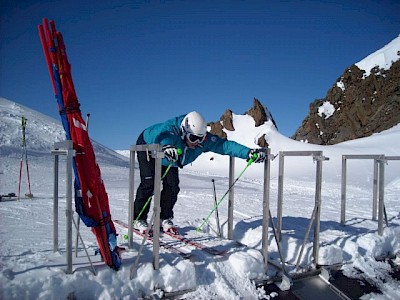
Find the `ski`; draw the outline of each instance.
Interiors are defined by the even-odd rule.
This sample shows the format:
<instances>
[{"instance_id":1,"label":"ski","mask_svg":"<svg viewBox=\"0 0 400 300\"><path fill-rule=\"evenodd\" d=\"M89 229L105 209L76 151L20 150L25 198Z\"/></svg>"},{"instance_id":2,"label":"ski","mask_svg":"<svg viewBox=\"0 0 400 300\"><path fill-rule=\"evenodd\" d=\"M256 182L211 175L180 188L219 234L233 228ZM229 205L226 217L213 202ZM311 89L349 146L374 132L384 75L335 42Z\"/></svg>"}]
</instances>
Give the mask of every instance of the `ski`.
<instances>
[{"instance_id":1,"label":"ski","mask_svg":"<svg viewBox=\"0 0 400 300\"><path fill-rule=\"evenodd\" d=\"M182 258L187 259L191 259L193 256L193 254L189 253L183 251L164 241L160 240L160 247L161 247L173 253L180 255ZM146 237L148 242L153 243L153 239L151 236L147 235L147 236L139 231L133 228L132 232L142 238ZM126 229L128 229L128 224L120 220L114 220L114 223L118 224Z\"/></svg>"},{"instance_id":2,"label":"ski","mask_svg":"<svg viewBox=\"0 0 400 300\"><path fill-rule=\"evenodd\" d=\"M168 232L163 232L163 234L165 234L186 244L194 247L207 253L211 255L223 255L227 253L227 250L219 250L215 248L207 246L201 243L192 240L192 239L185 237L180 234L175 234Z\"/></svg>"}]
</instances>

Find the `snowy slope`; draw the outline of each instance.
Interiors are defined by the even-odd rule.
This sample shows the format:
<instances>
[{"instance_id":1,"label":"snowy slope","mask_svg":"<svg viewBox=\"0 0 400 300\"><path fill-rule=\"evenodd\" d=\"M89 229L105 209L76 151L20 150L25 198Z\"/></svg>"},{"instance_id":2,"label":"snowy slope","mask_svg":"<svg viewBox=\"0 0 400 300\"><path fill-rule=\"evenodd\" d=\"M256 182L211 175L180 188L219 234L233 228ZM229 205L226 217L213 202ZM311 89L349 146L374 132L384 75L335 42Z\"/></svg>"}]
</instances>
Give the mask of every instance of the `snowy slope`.
<instances>
[{"instance_id":1,"label":"snowy slope","mask_svg":"<svg viewBox=\"0 0 400 300\"><path fill-rule=\"evenodd\" d=\"M3 157L20 157L22 140L22 136L21 119L23 115L27 119L26 140L28 152L28 156L38 156L51 157L50 153L54 143L65 140L65 132L60 121L52 118L30 109L24 106L0 97L0 155ZM123 166L127 166L127 161L125 157L118 154L114 151L102 145L95 141L91 141L96 153L97 160L109 163Z\"/></svg>"},{"instance_id":2,"label":"snowy slope","mask_svg":"<svg viewBox=\"0 0 400 300\"><path fill-rule=\"evenodd\" d=\"M400 35L393 40L388 44L382 48L371 54L356 64L359 69L367 71L366 72L363 77L368 77L372 68L377 67L380 69L389 70L393 62L399 60L400 56L399 57L400 41Z\"/></svg>"},{"instance_id":3,"label":"snowy slope","mask_svg":"<svg viewBox=\"0 0 400 300\"><path fill-rule=\"evenodd\" d=\"M77 259L74 255L74 274L65 275L65 181L61 172L60 192L59 251L52 253L52 160L45 158L55 137L63 138L57 122L12 102L1 99L1 148L19 150L19 131L15 129L22 113L28 118L30 148L35 149L31 159L31 175L33 200L0 202L0 239L0 299L65 299L73 296L77 299L136 299L154 294L161 296L163 291L169 292L186 290L185 299L271 299L274 295L254 286L252 280L274 275L277 270L270 267L266 276L262 270L261 233L263 182L263 166L252 164L235 186L234 239L248 246L245 248L231 245L228 241L216 238L210 226L215 226L214 216L200 234L194 230L208 214L214 203L211 180L215 180L218 199L227 190L228 158L207 152L191 165L181 171L181 190L175 210L175 221L185 235L213 246L224 247L230 251L222 258L212 257L201 251L185 246L180 247L196 256L191 260L184 260L168 252L162 252L159 272L152 269L151 245L146 244L135 279L129 281L129 271L137 256L140 241L135 238L134 249L123 254L123 268L117 272L105 267L97 256L93 256L96 245L94 237L86 227L80 230L95 264L97 276L92 274L80 245ZM341 154L371 154L400 155L400 125L370 137L331 146L317 146L291 140L279 134L270 122L256 128L252 119L248 116L234 115L235 132L227 132L228 138L255 147L254 139L265 133L273 153L277 154L281 151L322 151L330 160L323 163L320 251L319 256L321 264L345 263L343 270L348 276L363 278L376 285L383 294L364 296L364 299L400 299L400 284L389 275L390 267L387 263L375 261L375 257L400 252L400 210L399 201L400 179L400 161L391 161L386 165L385 188L385 204L390 226L384 229L383 237L377 234L377 223L371 220L373 166L371 161L356 161L349 163L349 183L347 189L347 223L345 227L339 226ZM311 157L297 158L287 157L285 164L283 229L282 251L291 272L299 253L314 205L315 165ZM115 156L104 156L99 162L110 201L111 212L114 219L128 220L128 168L114 163ZM19 155L1 151L0 193L14 192L17 186ZM276 218L278 156L271 164L272 177L270 190L272 215ZM312 238L307 241L301 264L306 267L312 260ZM279 254L270 229L269 256L278 262ZM224 200L219 210L223 231L226 235L227 204ZM235 159L236 175L246 166L244 160ZM120 246L128 246L121 234L119 240ZM49 142L43 141L43 132L47 132ZM119 233L127 233L124 228L118 227ZM139 180L137 175L135 181L136 188Z\"/></svg>"}]
</instances>

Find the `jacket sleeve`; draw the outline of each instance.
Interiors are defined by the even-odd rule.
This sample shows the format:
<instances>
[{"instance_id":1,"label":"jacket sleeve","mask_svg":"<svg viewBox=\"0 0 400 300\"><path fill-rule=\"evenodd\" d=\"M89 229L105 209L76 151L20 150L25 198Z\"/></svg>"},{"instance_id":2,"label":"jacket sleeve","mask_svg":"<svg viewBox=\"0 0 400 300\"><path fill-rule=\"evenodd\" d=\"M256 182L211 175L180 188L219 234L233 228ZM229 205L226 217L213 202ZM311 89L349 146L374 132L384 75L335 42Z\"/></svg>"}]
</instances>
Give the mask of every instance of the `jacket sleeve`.
<instances>
[{"instance_id":1,"label":"jacket sleeve","mask_svg":"<svg viewBox=\"0 0 400 300\"><path fill-rule=\"evenodd\" d=\"M208 133L207 139L204 146L204 153L209 151L223 155L227 155L244 159L247 159L249 154L250 148L244 146L236 142L221 138L218 136Z\"/></svg>"}]
</instances>

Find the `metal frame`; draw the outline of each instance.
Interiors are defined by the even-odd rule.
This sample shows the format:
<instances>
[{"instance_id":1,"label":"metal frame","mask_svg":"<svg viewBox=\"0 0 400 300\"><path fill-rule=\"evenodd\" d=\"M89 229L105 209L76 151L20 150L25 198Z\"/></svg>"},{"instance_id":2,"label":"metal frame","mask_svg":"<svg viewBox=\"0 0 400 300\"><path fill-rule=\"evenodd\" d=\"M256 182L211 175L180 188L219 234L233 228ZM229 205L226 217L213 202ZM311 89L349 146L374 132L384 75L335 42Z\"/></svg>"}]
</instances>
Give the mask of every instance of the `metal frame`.
<instances>
[{"instance_id":1,"label":"metal frame","mask_svg":"<svg viewBox=\"0 0 400 300\"><path fill-rule=\"evenodd\" d=\"M153 268L158 271L159 267L159 257L160 247L159 243L160 229L160 201L161 179L161 159L165 157L160 144L149 144L147 145L132 145L130 149L129 191L129 199L128 224L133 224L134 197L135 157L136 152L141 151L150 151L153 158L156 158L154 185L154 201L153 210L154 215L153 248ZM269 161L272 160L269 147L266 149L267 158L264 163L264 183L263 200L262 243L262 251L264 262L264 267L265 273L267 272L268 262L268 241L269 207L270 175L270 165ZM229 186L232 186L229 192L228 207L228 239L233 239L233 220L234 198L234 188L232 185L234 181L234 157L230 157L229 170ZM129 226L128 231L128 246L131 250L133 247L133 230L132 226Z\"/></svg>"},{"instance_id":2,"label":"metal frame","mask_svg":"<svg viewBox=\"0 0 400 300\"><path fill-rule=\"evenodd\" d=\"M282 237L281 230L282 232L282 217L283 195L284 164L284 160L285 156L312 156L313 160L317 162L316 169L315 203L314 209L311 218L304 240L298 259L297 266L299 265L306 242L308 238L309 233L313 224L314 224L313 253L314 263L316 267L318 264L319 243L320 223L321 200L322 176L322 162L325 160L329 160L329 158L323 156L323 151L281 151L279 154L279 166L278 189L278 196L277 219L277 241L280 242Z\"/></svg>"},{"instance_id":3,"label":"metal frame","mask_svg":"<svg viewBox=\"0 0 400 300\"><path fill-rule=\"evenodd\" d=\"M378 234L383 236L383 219L385 213L386 224L388 224L384 203L384 196L385 164L389 160L400 160L400 156L386 156L383 154L379 154L375 155L342 155L342 167L341 190L341 215L340 224L345 227L346 199L347 168L347 159L374 159L374 169L373 192L372 216L372 220L376 221L378 216Z\"/></svg>"},{"instance_id":4,"label":"metal frame","mask_svg":"<svg viewBox=\"0 0 400 300\"><path fill-rule=\"evenodd\" d=\"M53 199L54 197L53 206L53 250L54 252L58 251L58 179L59 157L61 155L66 156L67 159L66 164L66 235L67 267L66 274L72 274L72 218L73 214L72 205L72 166L73 158L75 155L75 150L73 150L73 145L72 141L68 140L67 141L59 142L54 144L54 150L51 151L51 154L54 155L54 182Z\"/></svg>"},{"instance_id":5,"label":"metal frame","mask_svg":"<svg viewBox=\"0 0 400 300\"><path fill-rule=\"evenodd\" d=\"M161 181L161 160L164 156L161 145L159 144L147 144L145 145L132 145L130 149L130 158L129 181L129 199L128 222L129 225L128 230L128 246L131 250L133 247L133 228L134 192L134 184L135 162L135 154L139 151L144 151L151 152L151 155L155 160L154 194L153 212L154 216L153 237L153 268L158 271L159 267L159 259L160 247L159 243L160 231L160 203Z\"/></svg>"}]
</instances>

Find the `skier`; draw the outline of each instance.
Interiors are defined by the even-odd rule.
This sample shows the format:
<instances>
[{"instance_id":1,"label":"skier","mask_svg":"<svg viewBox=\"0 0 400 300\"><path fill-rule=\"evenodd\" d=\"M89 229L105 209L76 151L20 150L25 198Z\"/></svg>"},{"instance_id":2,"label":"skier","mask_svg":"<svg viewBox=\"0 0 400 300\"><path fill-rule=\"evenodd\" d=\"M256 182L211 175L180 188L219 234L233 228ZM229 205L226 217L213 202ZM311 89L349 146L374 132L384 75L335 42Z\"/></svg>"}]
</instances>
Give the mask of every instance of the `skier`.
<instances>
[{"instance_id":1,"label":"skier","mask_svg":"<svg viewBox=\"0 0 400 300\"><path fill-rule=\"evenodd\" d=\"M162 187L160 204L161 208L160 216L162 228L165 232L177 233L177 227L173 224L172 220L174 216L173 208L177 200L177 197L180 190L179 185L178 167L182 168L185 165L192 163L201 153L210 151L218 154L227 155L244 159L250 159L256 154L254 162L259 163L263 162L267 155L259 149L251 149L233 141L229 141L207 132L207 124L202 115L195 111L185 114L158 124L153 125L144 130L139 136L137 141L137 145L150 144L161 144L165 156L162 160L162 175L170 164L172 165L162 181ZM147 219L150 205L145 206L146 202L153 194L154 186L155 164L155 159L151 157L144 150L137 153L139 165L141 182L138 188L134 204L134 228L144 233L148 226Z\"/></svg>"}]
</instances>

